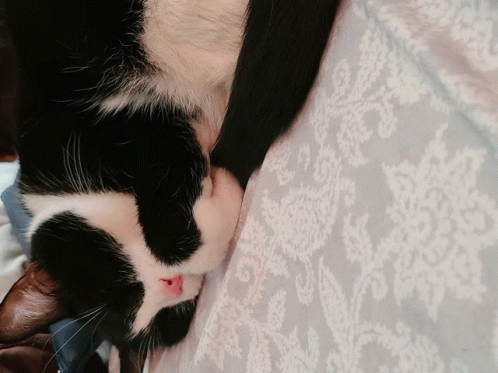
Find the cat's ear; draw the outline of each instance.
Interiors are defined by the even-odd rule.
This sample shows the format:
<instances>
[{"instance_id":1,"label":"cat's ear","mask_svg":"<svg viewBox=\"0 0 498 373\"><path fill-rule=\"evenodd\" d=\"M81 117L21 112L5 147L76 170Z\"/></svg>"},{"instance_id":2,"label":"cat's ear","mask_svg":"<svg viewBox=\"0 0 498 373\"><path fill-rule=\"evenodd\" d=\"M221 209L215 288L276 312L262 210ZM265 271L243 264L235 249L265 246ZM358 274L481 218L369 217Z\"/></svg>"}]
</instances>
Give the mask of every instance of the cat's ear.
<instances>
[{"instance_id":1,"label":"cat's ear","mask_svg":"<svg viewBox=\"0 0 498 373\"><path fill-rule=\"evenodd\" d=\"M34 263L32 263L27 269L22 277L12 287L0 305L0 343L9 343L21 341L31 336L53 323L64 318L68 315L68 308L64 301L60 300L58 294L58 286L56 282L52 280L48 272Z\"/></svg>"}]
</instances>

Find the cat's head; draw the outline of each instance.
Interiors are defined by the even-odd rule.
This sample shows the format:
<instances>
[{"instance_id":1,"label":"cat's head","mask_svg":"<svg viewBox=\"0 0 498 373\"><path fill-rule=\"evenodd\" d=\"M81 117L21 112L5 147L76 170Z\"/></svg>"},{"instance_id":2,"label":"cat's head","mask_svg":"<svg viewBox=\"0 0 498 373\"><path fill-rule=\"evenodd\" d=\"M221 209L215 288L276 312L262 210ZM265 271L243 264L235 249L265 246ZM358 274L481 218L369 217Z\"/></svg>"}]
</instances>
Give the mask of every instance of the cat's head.
<instances>
[{"instance_id":1,"label":"cat's head","mask_svg":"<svg viewBox=\"0 0 498 373\"><path fill-rule=\"evenodd\" d=\"M43 324L65 316L82 317L96 327L103 336L118 346L134 346L147 342L168 345L175 343L186 335L205 273L221 264L237 223L242 194L237 182L226 171L209 167L206 152L199 144L196 132L186 124L175 124L173 119L148 121L141 117L139 124L120 125L121 131L112 131L112 127L124 118L113 118L93 126L75 125L64 133L48 133L38 124L24 134L21 144L21 198L32 219L28 233L34 267L11 297L18 302L12 309L14 329L34 332ZM27 337L24 331L21 336L14 333L10 340ZM5 320L0 320L5 331Z\"/></svg>"}]
</instances>

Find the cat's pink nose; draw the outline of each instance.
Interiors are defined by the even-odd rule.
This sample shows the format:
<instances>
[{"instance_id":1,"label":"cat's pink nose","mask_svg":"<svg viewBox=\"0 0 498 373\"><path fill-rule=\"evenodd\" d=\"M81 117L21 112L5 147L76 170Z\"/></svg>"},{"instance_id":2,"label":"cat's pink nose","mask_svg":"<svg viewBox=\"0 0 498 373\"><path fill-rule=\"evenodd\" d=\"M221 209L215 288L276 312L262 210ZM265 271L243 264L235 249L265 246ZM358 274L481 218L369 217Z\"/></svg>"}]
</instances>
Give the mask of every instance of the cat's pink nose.
<instances>
[{"instance_id":1,"label":"cat's pink nose","mask_svg":"<svg viewBox=\"0 0 498 373\"><path fill-rule=\"evenodd\" d=\"M160 280L167 291L177 296L181 295L183 291L182 286L183 282L183 278L181 275L171 279L160 279Z\"/></svg>"}]
</instances>

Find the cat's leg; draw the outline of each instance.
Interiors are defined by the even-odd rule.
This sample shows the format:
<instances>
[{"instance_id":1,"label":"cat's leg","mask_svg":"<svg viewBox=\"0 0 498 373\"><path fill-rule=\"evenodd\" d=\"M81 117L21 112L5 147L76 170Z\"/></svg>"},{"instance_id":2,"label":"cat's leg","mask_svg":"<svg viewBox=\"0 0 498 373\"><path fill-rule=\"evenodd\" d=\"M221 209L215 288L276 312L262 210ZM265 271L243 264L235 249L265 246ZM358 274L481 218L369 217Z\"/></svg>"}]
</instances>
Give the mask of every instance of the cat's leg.
<instances>
[{"instance_id":1,"label":"cat's leg","mask_svg":"<svg viewBox=\"0 0 498 373\"><path fill-rule=\"evenodd\" d=\"M339 0L295 0L291 2L283 0L252 0L249 9L245 36L238 62L228 109L217 144L211 155L212 162L227 169L234 174L244 189L250 176L262 163L269 148L279 136L287 130L302 107L315 80L321 60L339 4Z\"/></svg>"}]
</instances>

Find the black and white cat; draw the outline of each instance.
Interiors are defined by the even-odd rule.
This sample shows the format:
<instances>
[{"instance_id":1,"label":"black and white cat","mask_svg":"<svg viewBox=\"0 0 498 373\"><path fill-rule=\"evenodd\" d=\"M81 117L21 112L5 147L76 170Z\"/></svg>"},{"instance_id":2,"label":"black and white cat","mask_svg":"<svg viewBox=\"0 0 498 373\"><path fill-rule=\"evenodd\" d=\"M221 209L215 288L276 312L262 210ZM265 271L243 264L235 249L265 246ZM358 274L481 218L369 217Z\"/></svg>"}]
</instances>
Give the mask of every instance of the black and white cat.
<instances>
[{"instance_id":1,"label":"black and white cat","mask_svg":"<svg viewBox=\"0 0 498 373\"><path fill-rule=\"evenodd\" d=\"M51 0L7 0L7 18L18 53L21 76L20 131L18 148L21 170L20 186L22 202L33 218L28 233L34 263L0 306L0 342L24 339L50 323L69 315L95 320L98 331L119 349L124 360L148 340L161 345L174 345L186 335L204 275L222 262L237 222L243 191L252 172L260 166L269 147L290 125L304 103L314 81L338 6L338 0L120 0L76 0L63 2Z\"/></svg>"}]
</instances>

